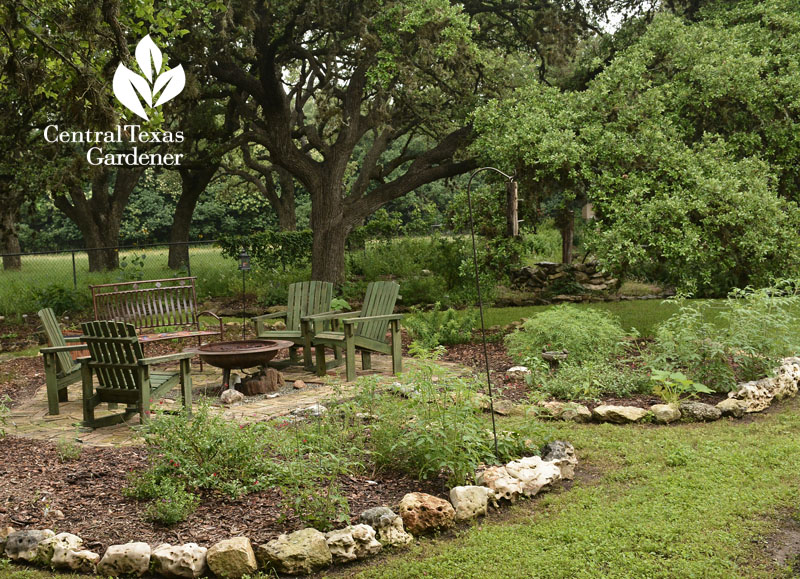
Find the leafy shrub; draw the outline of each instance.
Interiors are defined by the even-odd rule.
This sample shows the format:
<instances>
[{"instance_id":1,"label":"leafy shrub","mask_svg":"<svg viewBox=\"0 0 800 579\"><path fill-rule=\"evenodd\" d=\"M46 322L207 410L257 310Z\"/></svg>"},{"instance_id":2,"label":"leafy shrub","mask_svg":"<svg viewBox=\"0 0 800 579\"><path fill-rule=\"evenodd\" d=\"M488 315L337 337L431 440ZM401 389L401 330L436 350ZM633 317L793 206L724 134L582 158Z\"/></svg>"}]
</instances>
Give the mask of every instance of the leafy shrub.
<instances>
[{"instance_id":1,"label":"leafy shrub","mask_svg":"<svg viewBox=\"0 0 800 579\"><path fill-rule=\"evenodd\" d=\"M380 418L370 425L370 447L377 465L404 471L421 478L428 478L444 475L449 486L467 483L480 463L495 461L493 439L481 415L480 401L475 382L445 373L433 361L437 354L436 350L418 361L414 368L405 375L404 381L416 388L410 399L399 399L396 395L377 391L372 381L362 382L362 391L359 396L360 403ZM525 440L541 440L545 438L541 425L531 421L524 432L508 433L498 441L499 460L507 461L531 451ZM432 379L435 373L437 382Z\"/></svg>"},{"instance_id":2,"label":"leafy shrub","mask_svg":"<svg viewBox=\"0 0 800 579\"><path fill-rule=\"evenodd\" d=\"M477 312L470 310L459 312L451 308L443 311L440 303L436 302L432 311L424 313L417 309L412 309L413 315L404 318L404 325L413 339L426 349L432 349L439 345L449 345L465 343L471 339L473 329L477 323L478 317Z\"/></svg>"},{"instance_id":3,"label":"leafy shrub","mask_svg":"<svg viewBox=\"0 0 800 579\"><path fill-rule=\"evenodd\" d=\"M67 312L72 312L79 311L89 306L88 296L83 292L69 287L58 284L50 284L43 287L37 287L32 290L33 295L37 308L52 308L56 315L62 315Z\"/></svg>"},{"instance_id":4,"label":"leafy shrub","mask_svg":"<svg viewBox=\"0 0 800 579\"><path fill-rule=\"evenodd\" d=\"M695 301L691 302L683 298L675 299L679 310L656 329L653 365L675 371L683 371L692 379L707 385L717 392L730 391L739 380L751 380L764 376L775 366L780 358L798 349L797 318L798 296L792 285L783 285L774 288L734 290L727 299L724 307L714 314L712 303Z\"/></svg>"},{"instance_id":5,"label":"leafy shrub","mask_svg":"<svg viewBox=\"0 0 800 579\"><path fill-rule=\"evenodd\" d=\"M290 267L307 262L311 256L313 234L311 230L291 231L267 230L262 232L246 236L220 236L218 242L221 246L223 255L233 259L238 259L242 247L247 248L252 262L266 269L275 269L279 264L284 272Z\"/></svg>"},{"instance_id":6,"label":"leafy shrub","mask_svg":"<svg viewBox=\"0 0 800 579\"><path fill-rule=\"evenodd\" d=\"M677 372L672 373L658 370L654 370L650 379L657 383L653 388L653 393L661 397L664 402L668 404L675 404L684 399L695 396L699 393L714 393L711 389L686 377L683 373Z\"/></svg>"},{"instance_id":7,"label":"leafy shrub","mask_svg":"<svg viewBox=\"0 0 800 579\"><path fill-rule=\"evenodd\" d=\"M568 350L568 363L572 365L591 360L604 360L619 352L625 333L617 319L603 310L577 308L566 305L562 305L540 312L525 322L520 330L514 332L505 339L510 356L518 363L526 364L534 360L540 360L540 355L543 350Z\"/></svg>"},{"instance_id":8,"label":"leafy shrub","mask_svg":"<svg viewBox=\"0 0 800 579\"><path fill-rule=\"evenodd\" d=\"M563 364L557 372L551 375L547 372L534 372L530 376L535 395L543 394L563 400L591 400L604 396L625 397L637 394L650 392L652 386L645 373L623 364L614 364L606 361L590 360L580 364Z\"/></svg>"}]
</instances>

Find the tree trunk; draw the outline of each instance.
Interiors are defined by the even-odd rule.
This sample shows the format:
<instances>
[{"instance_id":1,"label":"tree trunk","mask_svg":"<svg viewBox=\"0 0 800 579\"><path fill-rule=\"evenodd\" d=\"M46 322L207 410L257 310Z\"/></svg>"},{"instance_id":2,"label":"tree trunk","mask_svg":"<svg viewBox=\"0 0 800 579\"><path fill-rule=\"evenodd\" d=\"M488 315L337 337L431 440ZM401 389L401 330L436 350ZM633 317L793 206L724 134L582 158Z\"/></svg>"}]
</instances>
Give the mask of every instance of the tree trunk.
<instances>
[{"instance_id":1,"label":"tree trunk","mask_svg":"<svg viewBox=\"0 0 800 579\"><path fill-rule=\"evenodd\" d=\"M291 174L283 168L277 167L276 170L280 187L281 193L278 203L273 205L278 217L280 229L286 231L293 231L297 229L295 199L295 193L294 180Z\"/></svg>"},{"instance_id":2,"label":"tree trunk","mask_svg":"<svg viewBox=\"0 0 800 579\"><path fill-rule=\"evenodd\" d=\"M519 233L518 206L518 183L515 181L509 181L506 185L507 196L506 201L506 237L517 237Z\"/></svg>"},{"instance_id":3,"label":"tree trunk","mask_svg":"<svg viewBox=\"0 0 800 579\"><path fill-rule=\"evenodd\" d=\"M16 228L16 223L19 210L18 206L15 205L5 208L0 225L0 241L3 254L17 254L21 251ZM3 255L3 270L19 270L21 267L21 257L18 255L15 256Z\"/></svg>"},{"instance_id":4,"label":"tree trunk","mask_svg":"<svg viewBox=\"0 0 800 579\"><path fill-rule=\"evenodd\" d=\"M572 249L573 251L574 229L574 211L570 209L564 209L561 218L562 255L562 263L566 264L570 264L573 258Z\"/></svg>"},{"instance_id":5,"label":"tree trunk","mask_svg":"<svg viewBox=\"0 0 800 579\"><path fill-rule=\"evenodd\" d=\"M144 167L118 168L112 194L110 190L111 173L107 170L103 170L91 179L92 197L87 199L81 187L73 186L69 193L69 198L60 195L54 199L54 205L76 224L83 236L89 259L89 270L93 272L114 269L119 267L118 239L122 215L129 198L144 171Z\"/></svg>"},{"instance_id":6,"label":"tree trunk","mask_svg":"<svg viewBox=\"0 0 800 579\"><path fill-rule=\"evenodd\" d=\"M311 228L313 232L312 267L312 280L328 281L337 284L344 282L345 276L345 243L350 226L344 223L341 196L340 191L324 190L319 192L312 192ZM330 189L341 187L340 183L328 183Z\"/></svg>"},{"instance_id":7,"label":"tree trunk","mask_svg":"<svg viewBox=\"0 0 800 579\"><path fill-rule=\"evenodd\" d=\"M205 168L197 170L187 169L180 169L182 192L177 204L170 234L170 242L168 262L168 267L174 270L181 269L189 265L189 256L188 245L190 228L194 211L200 196L205 190L218 168L218 164L212 164Z\"/></svg>"}]
</instances>

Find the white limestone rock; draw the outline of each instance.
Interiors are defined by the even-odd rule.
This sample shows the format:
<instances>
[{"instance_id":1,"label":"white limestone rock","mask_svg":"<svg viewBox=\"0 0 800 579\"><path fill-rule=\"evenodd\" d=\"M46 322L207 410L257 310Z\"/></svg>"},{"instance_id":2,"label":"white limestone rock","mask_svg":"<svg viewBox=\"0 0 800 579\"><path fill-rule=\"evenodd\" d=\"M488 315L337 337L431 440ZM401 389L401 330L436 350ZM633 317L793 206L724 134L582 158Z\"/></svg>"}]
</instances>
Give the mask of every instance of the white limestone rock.
<instances>
[{"instance_id":1,"label":"white limestone rock","mask_svg":"<svg viewBox=\"0 0 800 579\"><path fill-rule=\"evenodd\" d=\"M553 441L543 446L541 453L542 461L554 463L560 469L561 479L566 480L572 480L574 477L574 472L578 462L574 447L571 443L563 441Z\"/></svg>"},{"instance_id":2,"label":"white limestone rock","mask_svg":"<svg viewBox=\"0 0 800 579\"><path fill-rule=\"evenodd\" d=\"M634 423L639 421L647 415L648 411L641 408L629 406L602 405L595 408L592 412L594 418L599 421L604 422L609 422L619 424Z\"/></svg>"},{"instance_id":3,"label":"white limestone rock","mask_svg":"<svg viewBox=\"0 0 800 579\"><path fill-rule=\"evenodd\" d=\"M745 412L747 406L744 401L733 398L728 398L723 400L716 405L716 408L720 410L723 416L728 416L737 418L741 418Z\"/></svg>"},{"instance_id":4,"label":"white limestone rock","mask_svg":"<svg viewBox=\"0 0 800 579\"><path fill-rule=\"evenodd\" d=\"M202 576L206 569L206 560L207 548L199 546L195 543L188 543L183 545L173 546L169 544L162 544L155 548L151 555L153 570L168 578L186 578L193 579Z\"/></svg>"},{"instance_id":5,"label":"white limestone rock","mask_svg":"<svg viewBox=\"0 0 800 579\"><path fill-rule=\"evenodd\" d=\"M450 500L455 510L455 521L462 521L486 515L488 510L489 498L494 499L494 491L488 487L482 486L457 486L450 489Z\"/></svg>"},{"instance_id":6,"label":"white limestone rock","mask_svg":"<svg viewBox=\"0 0 800 579\"><path fill-rule=\"evenodd\" d=\"M88 550L62 550L56 547L54 553L51 563L53 567L66 568L76 572L95 575L97 571L97 566L101 558L99 554Z\"/></svg>"},{"instance_id":7,"label":"white limestone rock","mask_svg":"<svg viewBox=\"0 0 800 579\"><path fill-rule=\"evenodd\" d=\"M653 415L655 423L666 424L680 420L681 416L681 412L677 405L673 404L655 404L650 407L650 411Z\"/></svg>"},{"instance_id":8,"label":"white limestone rock","mask_svg":"<svg viewBox=\"0 0 800 579\"><path fill-rule=\"evenodd\" d=\"M489 487L495 494L495 498L504 499L514 502L518 496L522 493L521 481L509 473L504 466L494 466L486 469L478 474L475 482L479 485Z\"/></svg>"},{"instance_id":9,"label":"white limestone rock","mask_svg":"<svg viewBox=\"0 0 800 579\"><path fill-rule=\"evenodd\" d=\"M63 554L69 551L80 551L84 540L76 535L64 532L66 533L60 533L39 543L35 560L37 564L44 566L57 565L54 561L56 551L58 551L59 557L59 561L63 558Z\"/></svg>"},{"instance_id":10,"label":"white limestone rock","mask_svg":"<svg viewBox=\"0 0 800 579\"><path fill-rule=\"evenodd\" d=\"M376 554L381 550L382 546L376 538L376 532L371 526L364 524L359 524L326 533L325 538L332 555L332 563L343 563L367 558Z\"/></svg>"},{"instance_id":11,"label":"white limestone rock","mask_svg":"<svg viewBox=\"0 0 800 579\"><path fill-rule=\"evenodd\" d=\"M374 507L361 513L360 520L375 529L377 534L377 540L385 547L396 547L408 545L413 541L413 536L405 531L402 518L387 507Z\"/></svg>"},{"instance_id":12,"label":"white limestone rock","mask_svg":"<svg viewBox=\"0 0 800 579\"><path fill-rule=\"evenodd\" d=\"M543 490L549 490L553 483L557 482L561 477L561 472L559 467L555 463L543 461L541 457L537 456L525 457L515 461L508 463L505 467L508 474L519 480L521 493L526 496L534 496Z\"/></svg>"},{"instance_id":13,"label":"white limestone rock","mask_svg":"<svg viewBox=\"0 0 800 579\"><path fill-rule=\"evenodd\" d=\"M119 577L125 575L131 575L142 576L148 571L150 562L151 550L150 546L146 543L142 542L133 542L121 545L110 545L97 566L97 570L98 574L105 576Z\"/></svg>"},{"instance_id":14,"label":"white limestone rock","mask_svg":"<svg viewBox=\"0 0 800 579\"><path fill-rule=\"evenodd\" d=\"M46 540L54 537L55 533L48 528L43 530L31 530L15 531L9 534L6 539L5 552L6 556L10 559L31 562L35 562L38 552L38 548L39 544Z\"/></svg>"},{"instance_id":15,"label":"white limestone rock","mask_svg":"<svg viewBox=\"0 0 800 579\"><path fill-rule=\"evenodd\" d=\"M326 541L325 534L313 528L307 528L288 534L282 534L278 538L258 547L258 559L267 564L278 572L293 575L302 575L312 573L331 565L332 561L332 553Z\"/></svg>"},{"instance_id":16,"label":"white limestone rock","mask_svg":"<svg viewBox=\"0 0 800 579\"><path fill-rule=\"evenodd\" d=\"M245 397L243 393L237 390L227 389L223 391L220 397L220 401L223 405L228 406L238 403L243 401Z\"/></svg>"},{"instance_id":17,"label":"white limestone rock","mask_svg":"<svg viewBox=\"0 0 800 579\"><path fill-rule=\"evenodd\" d=\"M217 576L222 578L237 579L244 575L252 575L258 568L256 557L248 537L237 537L220 541L206 551L206 562L210 570Z\"/></svg>"}]
</instances>

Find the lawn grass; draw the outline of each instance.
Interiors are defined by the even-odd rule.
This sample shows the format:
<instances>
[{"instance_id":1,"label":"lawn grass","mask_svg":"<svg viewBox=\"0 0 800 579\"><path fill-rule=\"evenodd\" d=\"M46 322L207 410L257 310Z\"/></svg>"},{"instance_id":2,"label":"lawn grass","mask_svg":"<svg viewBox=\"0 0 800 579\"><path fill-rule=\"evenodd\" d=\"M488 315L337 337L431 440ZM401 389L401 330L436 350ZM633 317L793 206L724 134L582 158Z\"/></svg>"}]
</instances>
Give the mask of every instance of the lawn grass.
<instances>
[{"instance_id":1,"label":"lawn grass","mask_svg":"<svg viewBox=\"0 0 800 579\"><path fill-rule=\"evenodd\" d=\"M782 404L780 410L747 422L724 420L707 424L689 424L670 427L560 424L553 426L555 437L573 442L581 461L578 469L595 477L578 481L570 491L555 492L517 506L504 521L475 524L453 540L439 541L426 540L409 552L395 554L363 571L361 577L399 578L422 577L452 578L487 577L586 578L673 578L790 577L790 570L776 569L759 547L790 509L796 509L800 491L796 480L800 462L800 444L795 435L800 429L800 405L797 400ZM502 428L511 426L520 419L507 419Z\"/></svg>"},{"instance_id":2,"label":"lawn grass","mask_svg":"<svg viewBox=\"0 0 800 579\"><path fill-rule=\"evenodd\" d=\"M570 304L569 307L581 308L594 308L606 310L615 315L619 318L625 330L630 331L633 327L643 336L651 336L656 326L664 321L677 311L676 305L671 302L660 300L636 300L632 301L605 302ZM498 325L504 326L520 319L530 317L552 306L533 306L498 308L487 308L485 312L485 322L487 327ZM725 300L710 300L716 304L723 304Z\"/></svg>"}]
</instances>

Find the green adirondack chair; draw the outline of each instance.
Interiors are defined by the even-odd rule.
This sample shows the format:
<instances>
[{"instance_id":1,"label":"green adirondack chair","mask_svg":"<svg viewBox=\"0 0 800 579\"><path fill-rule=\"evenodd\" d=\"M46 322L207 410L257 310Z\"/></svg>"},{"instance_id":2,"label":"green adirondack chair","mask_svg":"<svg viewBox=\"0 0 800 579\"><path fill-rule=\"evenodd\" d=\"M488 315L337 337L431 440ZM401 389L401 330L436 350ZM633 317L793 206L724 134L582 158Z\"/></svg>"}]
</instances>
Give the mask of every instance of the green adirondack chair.
<instances>
[{"instance_id":1,"label":"green adirondack chair","mask_svg":"<svg viewBox=\"0 0 800 579\"><path fill-rule=\"evenodd\" d=\"M366 370L371 368L371 352L378 352L392 355L393 375L402 370L400 323L402 315L392 313L399 293L399 284L390 281L370 282L367 288L362 310L343 314L332 312L304 317L302 323L307 324L330 321L334 327L329 331L315 332L311 342L315 348L318 376L326 375L328 364L325 359L325 347L345 347L346 377L348 382L355 379L355 348L361 349L362 368ZM391 330L390 341L386 341L387 328ZM342 331L338 331L339 323L343 324ZM311 333L308 326L305 331Z\"/></svg>"},{"instance_id":2,"label":"green adirondack chair","mask_svg":"<svg viewBox=\"0 0 800 579\"><path fill-rule=\"evenodd\" d=\"M83 409L84 425L94 428L115 424L129 419L138 413L143 423L149 419L151 401L161 398L180 383L184 407L191 413L192 385L190 370L190 358L196 354L188 352L145 358L133 325L115 321L94 321L81 324L84 335L80 337L86 344L91 356L80 358L83 390ZM126 411L96 419L94 413L95 406L105 402L127 404ZM157 372L149 370L151 365L176 360L180 362L179 372ZM93 386L93 373L97 375L98 387Z\"/></svg>"},{"instance_id":3,"label":"green adirondack chair","mask_svg":"<svg viewBox=\"0 0 800 579\"><path fill-rule=\"evenodd\" d=\"M44 363L49 415L59 415L59 402L68 402L68 386L81 380L80 365L70 356L70 351L84 350L87 346L75 342L81 342L79 337L64 337L59 323L52 308L44 308L37 313L41 321L50 347L44 348L39 351L43 355Z\"/></svg>"},{"instance_id":4,"label":"green adirondack chair","mask_svg":"<svg viewBox=\"0 0 800 579\"><path fill-rule=\"evenodd\" d=\"M329 312L333 290L333 284L329 282L315 281L293 283L289 285L287 311L259 316L252 318L256 325L256 333L258 338L274 340L290 340L296 345L290 349L290 357L288 361L270 365L277 366L295 364L299 362L297 355L297 347L303 345L304 367L313 367L311 355L311 337L309 332L303 332L301 321L303 317L322 313ZM286 329L282 330L268 330L264 320L285 318ZM341 357L340 352L337 357Z\"/></svg>"}]
</instances>

